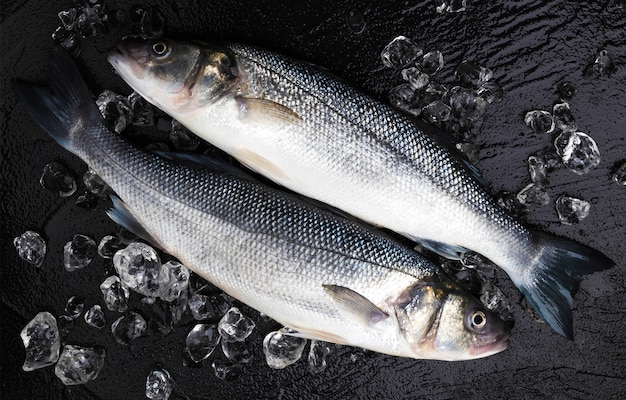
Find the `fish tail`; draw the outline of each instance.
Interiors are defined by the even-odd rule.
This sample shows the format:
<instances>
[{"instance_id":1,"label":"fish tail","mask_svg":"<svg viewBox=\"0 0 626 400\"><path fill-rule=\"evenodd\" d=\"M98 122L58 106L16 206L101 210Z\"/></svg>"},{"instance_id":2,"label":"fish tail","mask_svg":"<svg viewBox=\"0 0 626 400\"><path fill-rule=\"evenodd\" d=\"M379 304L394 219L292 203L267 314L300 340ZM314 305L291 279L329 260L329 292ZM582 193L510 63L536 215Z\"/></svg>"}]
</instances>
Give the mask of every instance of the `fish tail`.
<instances>
[{"instance_id":1,"label":"fish tail","mask_svg":"<svg viewBox=\"0 0 626 400\"><path fill-rule=\"evenodd\" d=\"M614 266L613 262L598 251L570 240L553 236L542 232L535 232L534 236L540 248L538 260L529 273L521 281L516 284L532 307L548 325L561 335L573 340L573 320L571 308L573 303L573 297L577 291L584 276L597 271L608 269Z\"/></svg>"},{"instance_id":2,"label":"fish tail","mask_svg":"<svg viewBox=\"0 0 626 400\"><path fill-rule=\"evenodd\" d=\"M101 119L97 108L72 58L62 48L56 47L51 57L50 78L50 89L17 81L13 82L14 91L19 102L35 122L46 132L61 145L69 151L75 151L75 136L81 134L87 126L87 122L93 118L93 112L97 114L97 121Z\"/></svg>"}]
</instances>

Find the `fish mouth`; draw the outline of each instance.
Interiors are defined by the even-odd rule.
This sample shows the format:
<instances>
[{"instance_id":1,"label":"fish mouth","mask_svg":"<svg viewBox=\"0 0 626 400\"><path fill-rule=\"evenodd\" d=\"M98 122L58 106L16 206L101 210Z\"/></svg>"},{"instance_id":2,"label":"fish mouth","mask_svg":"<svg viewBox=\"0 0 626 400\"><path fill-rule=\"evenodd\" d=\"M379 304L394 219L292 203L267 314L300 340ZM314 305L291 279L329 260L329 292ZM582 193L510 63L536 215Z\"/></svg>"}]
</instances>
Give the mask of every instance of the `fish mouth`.
<instances>
[{"instance_id":1,"label":"fish mouth","mask_svg":"<svg viewBox=\"0 0 626 400\"><path fill-rule=\"evenodd\" d=\"M508 331L497 336L491 341L487 343L473 344L470 350L470 355L477 358L482 357L486 357L495 354L504 350L508 348L510 339Z\"/></svg>"},{"instance_id":2,"label":"fish mouth","mask_svg":"<svg viewBox=\"0 0 626 400\"><path fill-rule=\"evenodd\" d=\"M140 81L145 75L146 69L144 65L147 59L147 51L143 50L126 39L118 42L113 47L109 49L107 56L108 61L119 75L126 80L128 78L133 78Z\"/></svg>"}]
</instances>

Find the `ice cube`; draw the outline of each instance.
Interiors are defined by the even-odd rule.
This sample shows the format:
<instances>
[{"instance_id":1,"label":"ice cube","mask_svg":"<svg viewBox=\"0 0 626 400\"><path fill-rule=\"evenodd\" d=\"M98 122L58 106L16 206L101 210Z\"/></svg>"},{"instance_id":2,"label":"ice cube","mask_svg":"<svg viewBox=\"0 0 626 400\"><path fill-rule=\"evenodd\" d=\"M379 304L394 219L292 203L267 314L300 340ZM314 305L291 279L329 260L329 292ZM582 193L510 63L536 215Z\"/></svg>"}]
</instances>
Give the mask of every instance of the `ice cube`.
<instances>
[{"instance_id":1,"label":"ice cube","mask_svg":"<svg viewBox=\"0 0 626 400\"><path fill-rule=\"evenodd\" d=\"M493 80L491 80L482 84L477 90L477 95L485 100L489 104L496 102L500 102L504 96L504 91L500 84Z\"/></svg>"},{"instance_id":2,"label":"ice cube","mask_svg":"<svg viewBox=\"0 0 626 400\"><path fill-rule=\"evenodd\" d=\"M194 362L198 362L210 356L219 343L220 339L219 333L215 324L196 324L192 330L188 334L186 340L186 349L188 354Z\"/></svg>"},{"instance_id":3,"label":"ice cube","mask_svg":"<svg viewBox=\"0 0 626 400\"><path fill-rule=\"evenodd\" d=\"M418 90L424 88L429 82L429 76L421 71L416 67L408 67L401 71L402 78L408 82L414 90Z\"/></svg>"},{"instance_id":4,"label":"ice cube","mask_svg":"<svg viewBox=\"0 0 626 400\"><path fill-rule=\"evenodd\" d=\"M398 70L403 68L414 62L419 57L423 54L423 50L412 40L404 36L398 36L385 46L381 53L381 60L386 67L393 68Z\"/></svg>"},{"instance_id":5,"label":"ice cube","mask_svg":"<svg viewBox=\"0 0 626 400\"><path fill-rule=\"evenodd\" d=\"M590 211L590 203L586 201L568 196L560 196L556 201L556 209L562 224L570 225L578 223L588 216Z\"/></svg>"},{"instance_id":6,"label":"ice cube","mask_svg":"<svg viewBox=\"0 0 626 400\"><path fill-rule=\"evenodd\" d=\"M575 120L571 112L569 104L566 102L561 103L553 105L553 115L556 127L557 128L563 131L574 131L578 128Z\"/></svg>"},{"instance_id":7,"label":"ice cube","mask_svg":"<svg viewBox=\"0 0 626 400\"><path fill-rule=\"evenodd\" d=\"M64 266L67 271L71 272L85 267L92 261L96 253L96 246L95 241L86 235L76 234L71 241L66 243L64 247Z\"/></svg>"},{"instance_id":8,"label":"ice cube","mask_svg":"<svg viewBox=\"0 0 626 400\"><path fill-rule=\"evenodd\" d=\"M59 26L52 35L52 39L68 52L76 58L80 53L80 40L78 36L75 32L69 31L62 26Z\"/></svg>"},{"instance_id":9,"label":"ice cube","mask_svg":"<svg viewBox=\"0 0 626 400\"><path fill-rule=\"evenodd\" d=\"M135 242L128 245L127 247L116 252L113 258L113 264L121 280L131 289L146 296L153 297L158 297L163 287L167 285L170 277L169 272L164 269L160 259L155 250L150 246L144 243L139 242Z\"/></svg>"},{"instance_id":10,"label":"ice cube","mask_svg":"<svg viewBox=\"0 0 626 400\"><path fill-rule=\"evenodd\" d=\"M103 258L108 259L112 259L114 255L117 251L126 247L127 243L119 238L118 236L106 235L101 240L98 246L98 255Z\"/></svg>"},{"instance_id":11,"label":"ice cube","mask_svg":"<svg viewBox=\"0 0 626 400\"><path fill-rule=\"evenodd\" d=\"M200 143L199 138L192 133L186 128L177 121L172 119L171 125L171 129L169 134L169 138L173 145L176 150L181 151L192 151L196 150Z\"/></svg>"},{"instance_id":12,"label":"ice cube","mask_svg":"<svg viewBox=\"0 0 626 400\"><path fill-rule=\"evenodd\" d=\"M421 91L421 95L419 99L419 105L425 106L433 102L441 100L445 97L448 92L447 87L436 82L430 81L426 87Z\"/></svg>"},{"instance_id":13,"label":"ice cube","mask_svg":"<svg viewBox=\"0 0 626 400\"><path fill-rule=\"evenodd\" d=\"M188 304L188 289L181 292L179 297L169 302L169 310L172 324L178 323L181 319L187 308Z\"/></svg>"},{"instance_id":14,"label":"ice cube","mask_svg":"<svg viewBox=\"0 0 626 400\"><path fill-rule=\"evenodd\" d=\"M388 95L390 103L393 107L406 112L415 116L419 115L420 111L420 108L418 104L418 97L415 90L410 83L403 83L391 89Z\"/></svg>"},{"instance_id":15,"label":"ice cube","mask_svg":"<svg viewBox=\"0 0 626 400\"><path fill-rule=\"evenodd\" d=\"M549 182L547 175L546 165L544 161L541 157L534 155L528 156L528 165L530 177L532 182L539 186L546 186Z\"/></svg>"},{"instance_id":16,"label":"ice cube","mask_svg":"<svg viewBox=\"0 0 626 400\"><path fill-rule=\"evenodd\" d=\"M312 372L316 374L321 373L326 369L327 361L327 357L331 351L329 343L315 340L311 340L309 353L308 357L309 369Z\"/></svg>"},{"instance_id":17,"label":"ice cube","mask_svg":"<svg viewBox=\"0 0 626 400\"><path fill-rule=\"evenodd\" d=\"M208 296L199 294L194 294L189 300L188 305L194 319L199 320L213 319L218 315L216 310Z\"/></svg>"},{"instance_id":18,"label":"ice cube","mask_svg":"<svg viewBox=\"0 0 626 400\"><path fill-rule=\"evenodd\" d=\"M607 49L602 49L604 50L600 50L596 57L594 62L591 66L587 68L585 72L585 76L597 78L603 75L609 75L615 71L615 66L609 55Z\"/></svg>"},{"instance_id":19,"label":"ice cube","mask_svg":"<svg viewBox=\"0 0 626 400\"><path fill-rule=\"evenodd\" d=\"M281 330L268 333L264 339L263 344L263 349L268 366L274 369L282 369L294 363L300 359L308 339L305 339L289 335L283 328Z\"/></svg>"},{"instance_id":20,"label":"ice cube","mask_svg":"<svg viewBox=\"0 0 626 400\"><path fill-rule=\"evenodd\" d=\"M431 75L437 72L443 68L444 63L443 56L441 52L437 50L431 51L423 55L420 65L420 69L423 73Z\"/></svg>"},{"instance_id":21,"label":"ice cube","mask_svg":"<svg viewBox=\"0 0 626 400\"><path fill-rule=\"evenodd\" d=\"M532 205L547 205L550 199L545 188L534 183L531 183L524 188L517 194L517 198L520 203L527 206Z\"/></svg>"},{"instance_id":22,"label":"ice cube","mask_svg":"<svg viewBox=\"0 0 626 400\"><path fill-rule=\"evenodd\" d=\"M346 14L346 22L349 28L355 33L359 34L365 29L366 23L365 17L361 11L357 9L354 9Z\"/></svg>"},{"instance_id":23,"label":"ice cube","mask_svg":"<svg viewBox=\"0 0 626 400\"><path fill-rule=\"evenodd\" d=\"M102 329L106 325L106 321L104 313L99 305L94 305L85 312L84 317L85 322L89 325L98 329Z\"/></svg>"},{"instance_id":24,"label":"ice cube","mask_svg":"<svg viewBox=\"0 0 626 400\"><path fill-rule=\"evenodd\" d=\"M97 207L98 203L99 197L94 194L91 191L87 190L84 193L77 197L75 204L79 207L89 210L93 210Z\"/></svg>"},{"instance_id":25,"label":"ice cube","mask_svg":"<svg viewBox=\"0 0 626 400\"><path fill-rule=\"evenodd\" d=\"M449 90L449 103L451 108L452 114L460 120L463 119L467 119L474 122L484 111L487 105L487 101L481 97L476 96L476 92L471 89L455 86Z\"/></svg>"},{"instance_id":26,"label":"ice cube","mask_svg":"<svg viewBox=\"0 0 626 400\"><path fill-rule=\"evenodd\" d=\"M78 318L84 309L84 305L85 299L79 296L73 296L68 299L65 308L65 312L73 319Z\"/></svg>"},{"instance_id":27,"label":"ice cube","mask_svg":"<svg viewBox=\"0 0 626 400\"><path fill-rule=\"evenodd\" d=\"M526 125L530 127L534 132L539 134L548 133L552 133L555 128L555 124L554 120L552 116L549 112L541 110L534 110L526 113L524 120L525 120Z\"/></svg>"},{"instance_id":28,"label":"ice cube","mask_svg":"<svg viewBox=\"0 0 626 400\"><path fill-rule=\"evenodd\" d=\"M575 173L581 175L586 173L599 164L600 160L599 150L594 140L586 134L582 132L576 132L568 131L560 134L555 140L554 145L557 153L561 158L564 165Z\"/></svg>"},{"instance_id":29,"label":"ice cube","mask_svg":"<svg viewBox=\"0 0 626 400\"><path fill-rule=\"evenodd\" d=\"M42 237L36 232L28 230L18 237L15 237L13 243L18 253L19 257L28 263L38 267L40 267L45 257L47 249L46 244Z\"/></svg>"},{"instance_id":30,"label":"ice cube","mask_svg":"<svg viewBox=\"0 0 626 400\"><path fill-rule=\"evenodd\" d=\"M485 281L481 289L480 300L488 309L496 313L501 319L508 320L512 318L511 311L511 306L509 300L501 290L490 281Z\"/></svg>"},{"instance_id":31,"label":"ice cube","mask_svg":"<svg viewBox=\"0 0 626 400\"><path fill-rule=\"evenodd\" d=\"M154 126L154 112L151 104L146 101L143 97L136 92L132 92L127 98L128 103L130 107L132 116L131 123L137 126Z\"/></svg>"},{"instance_id":32,"label":"ice cube","mask_svg":"<svg viewBox=\"0 0 626 400\"><path fill-rule=\"evenodd\" d=\"M461 12L466 10L466 0L436 0L436 12L440 13L447 12Z\"/></svg>"},{"instance_id":33,"label":"ice cube","mask_svg":"<svg viewBox=\"0 0 626 400\"><path fill-rule=\"evenodd\" d=\"M183 265L179 262L173 260L163 264L163 273L167 273L170 277L165 280L168 283L162 287L159 297L163 300L170 302L180 297L183 292L187 291L189 282L190 271Z\"/></svg>"},{"instance_id":34,"label":"ice cube","mask_svg":"<svg viewBox=\"0 0 626 400\"><path fill-rule=\"evenodd\" d=\"M123 345L129 345L134 340L145 333L147 326L146 322L142 316L135 312L131 311L114 321L111 327L112 334L117 342Z\"/></svg>"},{"instance_id":35,"label":"ice cube","mask_svg":"<svg viewBox=\"0 0 626 400\"><path fill-rule=\"evenodd\" d=\"M60 337L57 322L54 316L48 312L39 312L22 330L20 335L24 345L26 353L25 361L22 367L23 371L30 371L48 366L53 364L59 359L60 343Z\"/></svg>"},{"instance_id":36,"label":"ice cube","mask_svg":"<svg viewBox=\"0 0 626 400\"><path fill-rule=\"evenodd\" d=\"M74 29L76 23L77 11L75 8L70 8L69 10L65 11L61 11L58 13L58 17L60 20L63 26L66 30L71 31Z\"/></svg>"},{"instance_id":37,"label":"ice cube","mask_svg":"<svg viewBox=\"0 0 626 400\"><path fill-rule=\"evenodd\" d=\"M55 367L55 375L61 380L64 385L76 385L83 384L92 380L96 379L100 371L104 365L105 354L105 350L100 348L90 348L73 345L65 345L57 363Z\"/></svg>"},{"instance_id":38,"label":"ice cube","mask_svg":"<svg viewBox=\"0 0 626 400\"><path fill-rule=\"evenodd\" d=\"M78 13L73 30L82 36L83 38L97 35L106 31L105 23L108 19L107 8L103 5L104 1L92 0L83 2L85 3L78 8Z\"/></svg>"},{"instance_id":39,"label":"ice cube","mask_svg":"<svg viewBox=\"0 0 626 400\"><path fill-rule=\"evenodd\" d=\"M145 388L145 394L148 399L155 400L168 400L172 393L174 388L174 382L167 370L163 369L158 369L150 372L146 380Z\"/></svg>"},{"instance_id":40,"label":"ice cube","mask_svg":"<svg viewBox=\"0 0 626 400\"><path fill-rule=\"evenodd\" d=\"M458 81L463 85L470 87L478 87L482 85L493 78L493 72L489 69L476 64L473 61L465 60L456 68L455 75Z\"/></svg>"},{"instance_id":41,"label":"ice cube","mask_svg":"<svg viewBox=\"0 0 626 400\"><path fill-rule=\"evenodd\" d=\"M508 191L502 191L497 193L496 198L498 205L504 209L508 212L513 215L519 215L523 212L523 208L517 199L516 194Z\"/></svg>"},{"instance_id":42,"label":"ice cube","mask_svg":"<svg viewBox=\"0 0 626 400\"><path fill-rule=\"evenodd\" d=\"M110 276L103 281L99 288L103 294L105 304L109 310L122 313L128 310L129 289L124 285L122 283L118 276Z\"/></svg>"},{"instance_id":43,"label":"ice cube","mask_svg":"<svg viewBox=\"0 0 626 400\"><path fill-rule=\"evenodd\" d=\"M442 122L450 120L450 114L452 111L451 107L440 100L436 100L422 108L422 119L427 122L434 123Z\"/></svg>"},{"instance_id":44,"label":"ice cube","mask_svg":"<svg viewBox=\"0 0 626 400\"><path fill-rule=\"evenodd\" d=\"M52 162L45 165L40 181L41 186L52 192L57 194L62 197L68 197L75 193L77 187L75 179L65 166L57 162Z\"/></svg>"},{"instance_id":45,"label":"ice cube","mask_svg":"<svg viewBox=\"0 0 626 400\"><path fill-rule=\"evenodd\" d=\"M249 363L252 359L252 354L248 346L245 342L231 342L224 340L221 343L222 350L224 355L232 362L236 364L242 364Z\"/></svg>"},{"instance_id":46,"label":"ice cube","mask_svg":"<svg viewBox=\"0 0 626 400\"><path fill-rule=\"evenodd\" d=\"M241 372L241 367L237 364L234 365L230 363L223 360L213 360L211 366L216 377L221 380L232 380L238 377Z\"/></svg>"},{"instance_id":47,"label":"ice cube","mask_svg":"<svg viewBox=\"0 0 626 400\"><path fill-rule=\"evenodd\" d=\"M218 323L218 330L223 339L227 341L244 341L252 332L256 325L251 319L241 313L241 311L236 307L231 307Z\"/></svg>"},{"instance_id":48,"label":"ice cube","mask_svg":"<svg viewBox=\"0 0 626 400\"><path fill-rule=\"evenodd\" d=\"M622 186L626 186L626 163L623 163L612 175L611 177L612 181Z\"/></svg>"},{"instance_id":49,"label":"ice cube","mask_svg":"<svg viewBox=\"0 0 626 400\"><path fill-rule=\"evenodd\" d=\"M565 81L560 83L557 87L557 91L559 94L561 100L564 101L570 100L573 97L577 90L571 82L570 82Z\"/></svg>"},{"instance_id":50,"label":"ice cube","mask_svg":"<svg viewBox=\"0 0 626 400\"><path fill-rule=\"evenodd\" d=\"M99 96L96 103L104 120L108 127L114 130L115 132L120 133L131 123L133 115L132 114L132 108L127 97L115 93L109 90L104 90Z\"/></svg>"},{"instance_id":51,"label":"ice cube","mask_svg":"<svg viewBox=\"0 0 626 400\"><path fill-rule=\"evenodd\" d=\"M83 181L86 187L90 192L99 197L103 198L108 197L111 191L109 186L104 182L104 180L92 170L90 168L83 176Z\"/></svg>"}]
</instances>

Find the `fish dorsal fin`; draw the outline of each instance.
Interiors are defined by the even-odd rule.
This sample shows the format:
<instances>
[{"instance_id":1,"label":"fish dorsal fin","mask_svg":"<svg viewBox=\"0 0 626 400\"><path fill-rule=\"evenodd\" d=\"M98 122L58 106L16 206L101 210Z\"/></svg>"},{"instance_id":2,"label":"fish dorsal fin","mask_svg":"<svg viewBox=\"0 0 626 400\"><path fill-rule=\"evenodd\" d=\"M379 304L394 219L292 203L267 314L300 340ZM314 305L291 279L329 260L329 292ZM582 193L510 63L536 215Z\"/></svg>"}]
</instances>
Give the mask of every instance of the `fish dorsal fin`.
<instances>
[{"instance_id":1,"label":"fish dorsal fin","mask_svg":"<svg viewBox=\"0 0 626 400\"><path fill-rule=\"evenodd\" d=\"M302 120L301 116L290 108L270 100L261 98L235 97L236 104L239 110L241 120L246 122L265 123L296 124Z\"/></svg>"},{"instance_id":2,"label":"fish dorsal fin","mask_svg":"<svg viewBox=\"0 0 626 400\"><path fill-rule=\"evenodd\" d=\"M351 315L364 324L369 326L370 325L382 321L390 316L362 295L351 289L342 286L334 285L323 285L324 290L334 301L340 309Z\"/></svg>"},{"instance_id":3,"label":"fish dorsal fin","mask_svg":"<svg viewBox=\"0 0 626 400\"><path fill-rule=\"evenodd\" d=\"M106 211L107 215L116 223L141 238L149 242L153 245L162 249L164 247L149 233L145 229L137 219L132 214L125 203L118 197L112 194L110 197L113 204L112 208Z\"/></svg>"}]
</instances>

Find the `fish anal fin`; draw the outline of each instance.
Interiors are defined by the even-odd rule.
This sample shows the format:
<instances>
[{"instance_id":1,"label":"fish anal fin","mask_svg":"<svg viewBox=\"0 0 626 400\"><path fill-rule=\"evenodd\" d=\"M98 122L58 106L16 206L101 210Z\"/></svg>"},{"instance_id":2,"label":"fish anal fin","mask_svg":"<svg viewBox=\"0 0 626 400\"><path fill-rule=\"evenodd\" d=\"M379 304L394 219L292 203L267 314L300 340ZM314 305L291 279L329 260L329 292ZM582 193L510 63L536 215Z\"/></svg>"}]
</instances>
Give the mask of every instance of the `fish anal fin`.
<instances>
[{"instance_id":1,"label":"fish anal fin","mask_svg":"<svg viewBox=\"0 0 626 400\"><path fill-rule=\"evenodd\" d=\"M110 195L114 207L106 211L107 215L116 223L141 238L149 242L153 245L163 250L163 246L149 233L145 229L137 219L132 214L124 202L118 196Z\"/></svg>"},{"instance_id":2,"label":"fish anal fin","mask_svg":"<svg viewBox=\"0 0 626 400\"><path fill-rule=\"evenodd\" d=\"M236 159L249 168L255 171L260 172L263 174L267 174L272 179L286 180L288 178L284 171L273 163L252 150L246 148L242 148L235 151L233 155Z\"/></svg>"},{"instance_id":3,"label":"fish anal fin","mask_svg":"<svg viewBox=\"0 0 626 400\"><path fill-rule=\"evenodd\" d=\"M270 123L293 124L300 122L302 120L301 116L288 107L267 99L259 98L237 97L235 99L240 115L240 119L245 122L264 123Z\"/></svg>"},{"instance_id":4,"label":"fish anal fin","mask_svg":"<svg viewBox=\"0 0 626 400\"><path fill-rule=\"evenodd\" d=\"M335 302L340 309L351 315L364 324L369 325L379 322L389 317L388 314L362 295L351 289L342 286L332 285L323 285L324 290Z\"/></svg>"}]
</instances>

